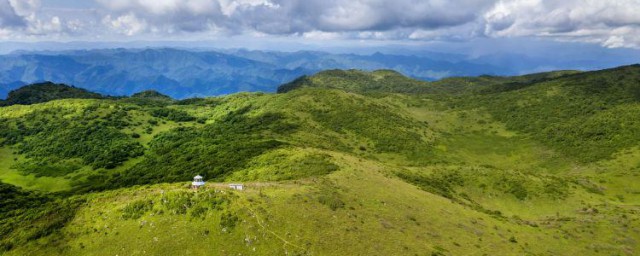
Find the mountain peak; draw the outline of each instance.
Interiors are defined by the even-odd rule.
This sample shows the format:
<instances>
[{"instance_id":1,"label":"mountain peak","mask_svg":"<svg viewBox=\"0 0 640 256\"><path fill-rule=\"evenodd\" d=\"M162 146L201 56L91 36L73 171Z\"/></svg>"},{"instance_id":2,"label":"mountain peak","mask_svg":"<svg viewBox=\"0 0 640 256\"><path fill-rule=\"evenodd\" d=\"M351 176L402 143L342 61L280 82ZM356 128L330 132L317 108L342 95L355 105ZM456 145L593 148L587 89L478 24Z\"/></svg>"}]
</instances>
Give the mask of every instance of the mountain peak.
<instances>
[{"instance_id":1,"label":"mountain peak","mask_svg":"<svg viewBox=\"0 0 640 256\"><path fill-rule=\"evenodd\" d=\"M383 69L369 72L367 71L353 69L347 70L339 70L330 70L322 71L311 76L303 76L296 79L289 83L281 85L278 89L278 93L284 93L302 87L313 87L339 89L351 92L362 93L389 92L420 92L428 86L427 82L415 80L407 77L396 71Z\"/></svg>"},{"instance_id":2,"label":"mountain peak","mask_svg":"<svg viewBox=\"0 0 640 256\"><path fill-rule=\"evenodd\" d=\"M131 97L131 98L135 98L154 99L166 99L171 100L172 98L155 90L147 90L136 93L134 93Z\"/></svg>"}]
</instances>

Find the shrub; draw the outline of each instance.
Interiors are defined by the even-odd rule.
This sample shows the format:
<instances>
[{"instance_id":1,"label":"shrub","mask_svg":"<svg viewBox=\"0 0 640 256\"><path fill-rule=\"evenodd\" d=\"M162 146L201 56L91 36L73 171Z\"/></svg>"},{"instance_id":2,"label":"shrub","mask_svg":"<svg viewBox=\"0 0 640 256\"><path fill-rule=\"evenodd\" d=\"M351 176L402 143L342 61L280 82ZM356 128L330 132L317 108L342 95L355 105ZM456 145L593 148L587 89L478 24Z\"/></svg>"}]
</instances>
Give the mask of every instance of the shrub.
<instances>
[{"instance_id":1,"label":"shrub","mask_svg":"<svg viewBox=\"0 0 640 256\"><path fill-rule=\"evenodd\" d=\"M230 212L225 212L221 215L220 220L220 226L223 228L227 228L227 230L232 229L236 226L239 220L238 216Z\"/></svg>"},{"instance_id":2,"label":"shrub","mask_svg":"<svg viewBox=\"0 0 640 256\"><path fill-rule=\"evenodd\" d=\"M139 200L128 204L122 209L122 218L127 219L137 219L141 217L147 212L152 210L153 208L153 201L151 200Z\"/></svg>"},{"instance_id":3,"label":"shrub","mask_svg":"<svg viewBox=\"0 0 640 256\"><path fill-rule=\"evenodd\" d=\"M165 118L172 121L179 122L187 122L194 121L197 119L196 118L188 114L187 112L180 110L168 108L164 107L166 108L155 108L150 110L150 114L155 117L161 118Z\"/></svg>"},{"instance_id":4,"label":"shrub","mask_svg":"<svg viewBox=\"0 0 640 256\"><path fill-rule=\"evenodd\" d=\"M398 177L410 183L414 184L418 186L422 189L429 192L451 199L453 199L455 193L454 188L457 186L461 186L464 184L464 180L461 174L457 171L452 171L442 170L433 173L429 175L421 175L409 173L399 172L397 174Z\"/></svg>"},{"instance_id":5,"label":"shrub","mask_svg":"<svg viewBox=\"0 0 640 256\"><path fill-rule=\"evenodd\" d=\"M325 188L321 190L317 198L320 203L328 207L333 211L335 211L339 209L343 209L345 206L345 204L338 193Z\"/></svg>"},{"instance_id":6,"label":"shrub","mask_svg":"<svg viewBox=\"0 0 640 256\"><path fill-rule=\"evenodd\" d=\"M162 204L167 210L173 214L178 215L186 214L188 209L193 205L192 198L193 194L189 192L175 192L173 193L167 193L163 198Z\"/></svg>"},{"instance_id":7,"label":"shrub","mask_svg":"<svg viewBox=\"0 0 640 256\"><path fill-rule=\"evenodd\" d=\"M203 206L199 205L198 205L194 207L193 208L190 213L190 216L193 218L200 218L204 219L204 216L205 218L207 212L209 209Z\"/></svg>"}]
</instances>

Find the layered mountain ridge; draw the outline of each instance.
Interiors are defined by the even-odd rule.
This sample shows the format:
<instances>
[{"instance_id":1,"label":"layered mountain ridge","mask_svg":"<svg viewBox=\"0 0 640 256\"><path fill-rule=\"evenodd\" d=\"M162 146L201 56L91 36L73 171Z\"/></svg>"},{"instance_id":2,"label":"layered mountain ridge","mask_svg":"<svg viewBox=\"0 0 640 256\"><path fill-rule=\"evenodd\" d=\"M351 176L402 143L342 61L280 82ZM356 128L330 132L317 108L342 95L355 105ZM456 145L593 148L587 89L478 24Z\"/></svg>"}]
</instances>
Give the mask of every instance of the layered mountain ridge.
<instances>
[{"instance_id":1,"label":"layered mountain ridge","mask_svg":"<svg viewBox=\"0 0 640 256\"><path fill-rule=\"evenodd\" d=\"M26 84L48 81L67 84L104 94L120 96L127 96L142 90L155 90L176 98L183 98L221 95L245 91L275 92L279 85L302 75L310 75L325 69L344 69L357 68L366 70L387 69L397 70L408 76L424 80L433 80L451 76L470 76L484 74L512 74L518 71L499 68L488 64L462 60L448 61L419 56L406 56L383 54L361 55L303 51L299 52L225 51L205 51L165 48L149 49L113 49L55 52L19 52L0 56L0 98L4 98L9 91Z\"/></svg>"}]
</instances>

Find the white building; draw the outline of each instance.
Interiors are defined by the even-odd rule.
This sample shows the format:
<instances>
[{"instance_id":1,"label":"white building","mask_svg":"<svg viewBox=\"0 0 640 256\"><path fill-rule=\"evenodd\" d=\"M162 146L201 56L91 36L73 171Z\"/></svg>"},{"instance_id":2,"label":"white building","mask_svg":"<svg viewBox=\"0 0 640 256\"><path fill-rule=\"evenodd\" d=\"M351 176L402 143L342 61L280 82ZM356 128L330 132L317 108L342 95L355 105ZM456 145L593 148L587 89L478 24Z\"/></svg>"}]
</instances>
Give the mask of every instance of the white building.
<instances>
[{"instance_id":1,"label":"white building","mask_svg":"<svg viewBox=\"0 0 640 256\"><path fill-rule=\"evenodd\" d=\"M229 186L231 189L238 190L243 190L243 184L229 184Z\"/></svg>"},{"instance_id":2,"label":"white building","mask_svg":"<svg viewBox=\"0 0 640 256\"><path fill-rule=\"evenodd\" d=\"M196 189L205 185L205 182L203 181L203 177L199 175L198 175L194 177L194 181L192 183L192 188Z\"/></svg>"}]
</instances>

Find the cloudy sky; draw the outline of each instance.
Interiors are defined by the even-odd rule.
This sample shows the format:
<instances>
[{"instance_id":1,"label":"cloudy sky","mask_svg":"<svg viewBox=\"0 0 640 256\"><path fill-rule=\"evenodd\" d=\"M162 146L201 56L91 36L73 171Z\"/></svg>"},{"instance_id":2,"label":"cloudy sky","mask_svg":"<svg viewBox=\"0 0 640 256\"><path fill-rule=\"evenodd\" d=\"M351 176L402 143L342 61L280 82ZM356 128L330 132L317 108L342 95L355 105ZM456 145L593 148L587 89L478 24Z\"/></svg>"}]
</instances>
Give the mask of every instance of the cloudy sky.
<instances>
[{"instance_id":1,"label":"cloudy sky","mask_svg":"<svg viewBox=\"0 0 640 256\"><path fill-rule=\"evenodd\" d=\"M272 40L331 42L344 41L367 42L465 42L495 40L512 40L520 38L558 42L586 43L605 48L640 48L640 0L396 0L38 0L0 0L0 42L5 41L63 41L212 40L223 38L237 38L239 42L249 38Z\"/></svg>"}]
</instances>

